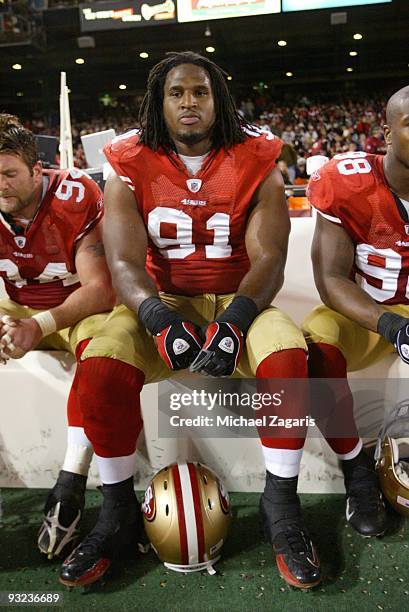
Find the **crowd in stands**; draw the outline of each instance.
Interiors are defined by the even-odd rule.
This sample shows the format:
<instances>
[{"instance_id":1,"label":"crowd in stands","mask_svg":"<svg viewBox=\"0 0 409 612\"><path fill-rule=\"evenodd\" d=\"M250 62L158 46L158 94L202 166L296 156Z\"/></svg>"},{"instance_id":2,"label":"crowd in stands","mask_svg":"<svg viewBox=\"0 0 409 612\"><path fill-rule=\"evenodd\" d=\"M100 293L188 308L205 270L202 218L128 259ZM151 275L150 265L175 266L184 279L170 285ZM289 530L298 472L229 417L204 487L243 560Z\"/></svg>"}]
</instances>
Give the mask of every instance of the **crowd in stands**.
<instances>
[{"instance_id":1,"label":"crowd in stands","mask_svg":"<svg viewBox=\"0 0 409 612\"><path fill-rule=\"evenodd\" d=\"M320 154L331 157L339 153L354 151L364 151L368 153L385 153L385 147L382 128L385 121L384 114L386 99L353 101L348 99L337 103L313 103L304 97L295 104L267 102L262 99L247 99L238 104L239 112L250 122L270 130L281 138L284 143L279 165L281 171L287 184L306 182L307 176L305 170L306 158L313 155ZM86 169L87 165L80 139L81 135L92 133L112 128L119 134L138 126L137 112L131 113L128 108L126 112L116 112L105 116L84 121L72 119L72 131L75 162L78 167ZM33 120L26 125L36 133L58 135L58 128L50 128L41 120Z\"/></svg>"}]
</instances>

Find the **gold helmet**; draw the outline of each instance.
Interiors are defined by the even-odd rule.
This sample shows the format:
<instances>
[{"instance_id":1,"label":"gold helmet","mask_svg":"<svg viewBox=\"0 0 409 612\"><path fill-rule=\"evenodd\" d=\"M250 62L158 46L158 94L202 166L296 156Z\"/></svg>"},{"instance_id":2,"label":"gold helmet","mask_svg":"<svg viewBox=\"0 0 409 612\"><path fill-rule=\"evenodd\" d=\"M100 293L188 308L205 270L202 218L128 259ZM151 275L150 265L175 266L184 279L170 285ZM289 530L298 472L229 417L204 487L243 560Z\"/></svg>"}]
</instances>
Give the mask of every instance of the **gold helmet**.
<instances>
[{"instance_id":1,"label":"gold helmet","mask_svg":"<svg viewBox=\"0 0 409 612\"><path fill-rule=\"evenodd\" d=\"M386 499L397 512L405 516L409 516L409 459L403 460L409 457L409 405L406 399L394 405L385 417L383 426L378 437L375 455L377 472L382 491Z\"/></svg>"},{"instance_id":2,"label":"gold helmet","mask_svg":"<svg viewBox=\"0 0 409 612\"><path fill-rule=\"evenodd\" d=\"M409 517L409 462L401 459L402 455L408 457L409 442L408 438L395 439L387 435L382 441L380 447L380 451L376 466L377 466L378 476L381 488L385 497L394 509L399 513L405 516Z\"/></svg>"},{"instance_id":3,"label":"gold helmet","mask_svg":"<svg viewBox=\"0 0 409 612\"><path fill-rule=\"evenodd\" d=\"M220 557L220 551L226 539L230 521L230 507L229 496L220 480L212 470L199 463L187 462L189 463L175 463L159 471L154 477L145 492L145 499L142 505L145 529L152 546L160 559L168 569L183 572L192 572L206 569L211 574L215 573L213 566Z\"/></svg>"}]
</instances>

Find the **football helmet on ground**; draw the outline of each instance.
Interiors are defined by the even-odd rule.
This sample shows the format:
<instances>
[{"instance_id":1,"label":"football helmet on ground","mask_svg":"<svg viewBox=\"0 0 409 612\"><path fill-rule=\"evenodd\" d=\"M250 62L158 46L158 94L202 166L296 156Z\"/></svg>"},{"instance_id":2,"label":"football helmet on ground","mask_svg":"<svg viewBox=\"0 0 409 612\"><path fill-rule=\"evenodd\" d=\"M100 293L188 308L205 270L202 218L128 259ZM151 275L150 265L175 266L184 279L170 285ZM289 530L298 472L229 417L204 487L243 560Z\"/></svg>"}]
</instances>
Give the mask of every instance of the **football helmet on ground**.
<instances>
[{"instance_id":1,"label":"football helmet on ground","mask_svg":"<svg viewBox=\"0 0 409 612\"><path fill-rule=\"evenodd\" d=\"M181 572L192 572L206 569L211 574L215 573L213 566L220 557L221 549L226 539L230 521L230 506L228 494L220 480L212 470L199 463L187 462L189 463L175 463L159 471L154 477L145 492L145 499L142 507L146 532L151 544L161 561L170 569Z\"/></svg>"}]
</instances>

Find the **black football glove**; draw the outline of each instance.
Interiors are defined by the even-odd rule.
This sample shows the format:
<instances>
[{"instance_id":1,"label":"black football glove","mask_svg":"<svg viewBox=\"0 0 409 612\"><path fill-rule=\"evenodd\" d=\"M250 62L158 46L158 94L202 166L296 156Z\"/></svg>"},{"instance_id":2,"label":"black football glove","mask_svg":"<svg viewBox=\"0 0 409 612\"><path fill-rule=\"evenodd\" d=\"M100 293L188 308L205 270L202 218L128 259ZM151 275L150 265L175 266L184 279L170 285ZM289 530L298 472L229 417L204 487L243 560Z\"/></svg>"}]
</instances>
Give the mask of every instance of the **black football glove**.
<instances>
[{"instance_id":1,"label":"black football glove","mask_svg":"<svg viewBox=\"0 0 409 612\"><path fill-rule=\"evenodd\" d=\"M200 339L201 331L199 327L192 322L179 320L162 330L155 338L155 342L159 353L163 360L171 370L179 370L188 368L199 354L202 344L202 340Z\"/></svg>"},{"instance_id":2,"label":"black football glove","mask_svg":"<svg viewBox=\"0 0 409 612\"><path fill-rule=\"evenodd\" d=\"M233 374L239 362L242 353L244 342L244 338L243 334L235 325L225 322L214 321L209 324L205 331L205 342L201 350L189 368L191 372L198 372L205 375L216 377L229 376Z\"/></svg>"},{"instance_id":3,"label":"black football glove","mask_svg":"<svg viewBox=\"0 0 409 612\"><path fill-rule=\"evenodd\" d=\"M179 370L188 368L199 353L203 343L200 327L190 321L184 320L177 312L170 309L156 297L152 297L145 300L141 305L138 312L139 317L141 321L154 337L159 354L168 367L172 370Z\"/></svg>"},{"instance_id":4,"label":"black football glove","mask_svg":"<svg viewBox=\"0 0 409 612\"><path fill-rule=\"evenodd\" d=\"M397 314L390 312L386 312L381 315L378 321L377 331L389 342L393 343L402 361L409 365L409 318L403 317Z\"/></svg>"}]
</instances>

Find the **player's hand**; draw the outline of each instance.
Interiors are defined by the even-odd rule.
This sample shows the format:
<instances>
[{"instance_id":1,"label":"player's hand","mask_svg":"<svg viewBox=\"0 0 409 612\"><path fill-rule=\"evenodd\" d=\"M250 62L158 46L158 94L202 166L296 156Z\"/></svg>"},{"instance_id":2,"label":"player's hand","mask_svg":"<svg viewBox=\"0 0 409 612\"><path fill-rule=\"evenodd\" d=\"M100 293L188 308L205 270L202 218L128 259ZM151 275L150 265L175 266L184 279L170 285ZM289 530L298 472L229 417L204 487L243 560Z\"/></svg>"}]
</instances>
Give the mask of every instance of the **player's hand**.
<instances>
[{"instance_id":1,"label":"player's hand","mask_svg":"<svg viewBox=\"0 0 409 612\"><path fill-rule=\"evenodd\" d=\"M21 358L27 352L33 349L38 345L42 338L42 333L40 327L34 319L28 318L18 320L6 315L1 318L0 339L0 351L8 357L15 358Z\"/></svg>"},{"instance_id":2,"label":"player's hand","mask_svg":"<svg viewBox=\"0 0 409 612\"><path fill-rule=\"evenodd\" d=\"M214 321L209 324L205 331L205 342L202 349L190 367L190 372L198 372L205 375L216 377L222 377L231 376L234 372L239 362L242 352L244 344L244 337L242 332L234 325L228 322Z\"/></svg>"},{"instance_id":3,"label":"player's hand","mask_svg":"<svg viewBox=\"0 0 409 612\"><path fill-rule=\"evenodd\" d=\"M173 370L179 370L188 368L200 351L203 343L200 327L189 321L177 320L166 327L154 337L158 351L161 357L168 367Z\"/></svg>"},{"instance_id":4,"label":"player's hand","mask_svg":"<svg viewBox=\"0 0 409 612\"><path fill-rule=\"evenodd\" d=\"M382 335L389 342L393 343L402 361L409 365L409 318L397 314L392 312L384 312L378 320L377 329L378 333Z\"/></svg>"}]
</instances>

